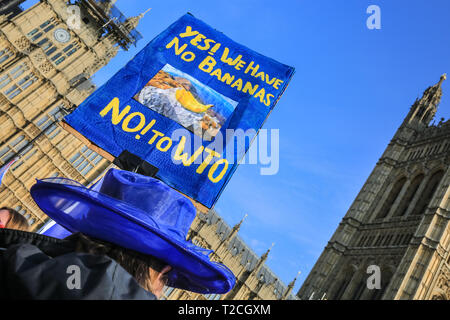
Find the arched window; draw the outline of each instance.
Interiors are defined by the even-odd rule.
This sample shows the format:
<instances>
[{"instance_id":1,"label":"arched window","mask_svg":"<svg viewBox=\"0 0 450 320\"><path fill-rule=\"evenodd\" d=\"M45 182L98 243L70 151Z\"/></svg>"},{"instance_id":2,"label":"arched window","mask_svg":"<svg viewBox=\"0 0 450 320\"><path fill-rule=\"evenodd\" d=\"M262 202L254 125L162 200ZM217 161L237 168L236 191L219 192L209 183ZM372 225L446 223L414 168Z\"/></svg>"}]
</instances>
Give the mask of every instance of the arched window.
<instances>
[{"instance_id":1,"label":"arched window","mask_svg":"<svg viewBox=\"0 0 450 320\"><path fill-rule=\"evenodd\" d=\"M351 277L348 277L341 281L341 282L339 286L335 296L333 299L335 300L339 300L342 296L347 288L351 281Z\"/></svg>"},{"instance_id":2,"label":"arched window","mask_svg":"<svg viewBox=\"0 0 450 320\"><path fill-rule=\"evenodd\" d=\"M336 300L340 300L344 294L351 282L356 272L357 271L355 267L351 265L350 265L343 269L340 276L342 280L341 281L337 283L335 292L334 297L330 297L330 299Z\"/></svg>"},{"instance_id":3,"label":"arched window","mask_svg":"<svg viewBox=\"0 0 450 320\"><path fill-rule=\"evenodd\" d=\"M12 51L8 48L6 48L1 50L0 51L0 64L3 64L14 55Z\"/></svg>"},{"instance_id":4,"label":"arched window","mask_svg":"<svg viewBox=\"0 0 450 320\"><path fill-rule=\"evenodd\" d=\"M444 174L444 170L440 170L433 174L427 184L424 190L422 195L416 205L412 213L412 215L418 215L423 214L431 201L436 190L439 184L442 179Z\"/></svg>"},{"instance_id":5,"label":"arched window","mask_svg":"<svg viewBox=\"0 0 450 320\"><path fill-rule=\"evenodd\" d=\"M419 174L413 179L404 196L397 210L396 211L395 216L404 216L406 213L408 209L410 204L414 198L424 178L424 174Z\"/></svg>"},{"instance_id":6,"label":"arched window","mask_svg":"<svg viewBox=\"0 0 450 320\"><path fill-rule=\"evenodd\" d=\"M433 112L432 109L429 109L425 114L422 119L422 122L426 124L428 124L432 119L433 114L431 113Z\"/></svg>"},{"instance_id":7,"label":"arched window","mask_svg":"<svg viewBox=\"0 0 450 320\"><path fill-rule=\"evenodd\" d=\"M366 279L363 278L359 283L357 287L354 290L353 294L351 298L351 300L359 300L367 287L367 283Z\"/></svg>"},{"instance_id":8,"label":"arched window","mask_svg":"<svg viewBox=\"0 0 450 320\"><path fill-rule=\"evenodd\" d=\"M379 289L373 289L373 291L369 299L370 300L381 300L385 292L391 281L393 274L394 273L390 270L385 270L388 268L383 267L382 270L381 284L381 288Z\"/></svg>"},{"instance_id":9,"label":"arched window","mask_svg":"<svg viewBox=\"0 0 450 320\"><path fill-rule=\"evenodd\" d=\"M84 176L88 175L100 162L104 158L98 154L85 146L81 150L81 152L77 152L70 160L70 163Z\"/></svg>"},{"instance_id":10,"label":"arched window","mask_svg":"<svg viewBox=\"0 0 450 320\"><path fill-rule=\"evenodd\" d=\"M394 185L390 193L380 211L377 217L377 219L381 219L386 217L390 211L392 207L399 195L406 181L406 177L402 177L404 178L399 179Z\"/></svg>"},{"instance_id":11,"label":"arched window","mask_svg":"<svg viewBox=\"0 0 450 320\"><path fill-rule=\"evenodd\" d=\"M416 115L416 116L420 118L424 114L426 110L425 107L422 106L418 111Z\"/></svg>"}]
</instances>

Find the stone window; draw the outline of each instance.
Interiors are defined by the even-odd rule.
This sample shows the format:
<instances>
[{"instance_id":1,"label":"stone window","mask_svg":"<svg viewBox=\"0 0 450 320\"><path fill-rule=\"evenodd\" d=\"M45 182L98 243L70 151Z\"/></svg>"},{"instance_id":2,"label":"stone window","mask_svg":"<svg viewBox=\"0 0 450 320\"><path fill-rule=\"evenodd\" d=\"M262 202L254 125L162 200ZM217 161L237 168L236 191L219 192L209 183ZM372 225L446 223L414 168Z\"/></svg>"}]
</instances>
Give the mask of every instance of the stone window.
<instances>
[{"instance_id":1,"label":"stone window","mask_svg":"<svg viewBox=\"0 0 450 320\"><path fill-rule=\"evenodd\" d=\"M424 174L420 174L414 178L407 190L395 214L393 215L398 216L404 216L406 213L411 203L416 195L419 188L424 178Z\"/></svg>"},{"instance_id":2,"label":"stone window","mask_svg":"<svg viewBox=\"0 0 450 320\"><path fill-rule=\"evenodd\" d=\"M422 117L422 116L425 112L426 111L425 107L422 106L417 113L417 117L420 117L418 118Z\"/></svg>"},{"instance_id":3,"label":"stone window","mask_svg":"<svg viewBox=\"0 0 450 320\"><path fill-rule=\"evenodd\" d=\"M4 89L5 87L14 82L27 71L29 70L28 66L27 66L23 63L20 64L11 68L9 72L5 73L1 78L0 76L0 90Z\"/></svg>"},{"instance_id":4,"label":"stone window","mask_svg":"<svg viewBox=\"0 0 450 320\"><path fill-rule=\"evenodd\" d=\"M51 18L39 26L28 33L27 36L30 40L30 41L35 42L39 40L44 34L46 34L55 28L55 18Z\"/></svg>"},{"instance_id":5,"label":"stone window","mask_svg":"<svg viewBox=\"0 0 450 320\"><path fill-rule=\"evenodd\" d=\"M14 55L12 51L8 48L7 48L0 50L0 64L3 64L5 62Z\"/></svg>"},{"instance_id":6,"label":"stone window","mask_svg":"<svg viewBox=\"0 0 450 320\"><path fill-rule=\"evenodd\" d=\"M163 294L161 298L161 300L165 300L170 296L174 289L175 288L171 287L165 286L163 290Z\"/></svg>"},{"instance_id":7,"label":"stone window","mask_svg":"<svg viewBox=\"0 0 450 320\"><path fill-rule=\"evenodd\" d=\"M408 245L412 239L413 235L411 234L405 234L403 240L403 245Z\"/></svg>"},{"instance_id":8,"label":"stone window","mask_svg":"<svg viewBox=\"0 0 450 320\"><path fill-rule=\"evenodd\" d=\"M396 246L394 245L399 245L401 243L401 239L403 235L399 234L397 234L395 239L394 240L393 245Z\"/></svg>"},{"instance_id":9,"label":"stone window","mask_svg":"<svg viewBox=\"0 0 450 320\"><path fill-rule=\"evenodd\" d=\"M412 213L412 215L420 215L424 213L426 209L429 205L438 186L442 178L443 178L444 172L445 171L441 170L433 174L432 176L428 182L423 192Z\"/></svg>"},{"instance_id":10,"label":"stone window","mask_svg":"<svg viewBox=\"0 0 450 320\"><path fill-rule=\"evenodd\" d=\"M377 217L377 219L381 219L386 217L390 211L392 207L399 195L406 181L406 177L403 177L396 182L392 188L388 196L379 213Z\"/></svg>"},{"instance_id":11,"label":"stone window","mask_svg":"<svg viewBox=\"0 0 450 320\"><path fill-rule=\"evenodd\" d=\"M382 241L384 238L384 236L383 235L379 235L374 245L376 247L380 245L381 245Z\"/></svg>"},{"instance_id":12,"label":"stone window","mask_svg":"<svg viewBox=\"0 0 450 320\"><path fill-rule=\"evenodd\" d=\"M15 210L19 213L26 219L27 219L30 226L31 228L36 221L36 219L32 217L33 216L29 213L27 213L27 210L23 209L20 205L14 208L14 210Z\"/></svg>"},{"instance_id":13,"label":"stone window","mask_svg":"<svg viewBox=\"0 0 450 320\"><path fill-rule=\"evenodd\" d=\"M343 273L344 276L345 274L345 278L342 280L337 288L338 288L334 297L331 298L338 301L343 295L350 283L353 275L353 273L351 274L347 273Z\"/></svg>"},{"instance_id":14,"label":"stone window","mask_svg":"<svg viewBox=\"0 0 450 320\"><path fill-rule=\"evenodd\" d=\"M32 72L29 72L24 75L25 71L29 71L29 68L23 64L14 68L7 74L8 78L4 76L0 79L0 88L6 97L7 96L10 100L16 97L30 87L34 82L38 81L38 77Z\"/></svg>"},{"instance_id":15,"label":"stone window","mask_svg":"<svg viewBox=\"0 0 450 320\"><path fill-rule=\"evenodd\" d=\"M219 300L221 296L220 294L208 294L204 296L206 297L205 298L208 300Z\"/></svg>"},{"instance_id":16,"label":"stone window","mask_svg":"<svg viewBox=\"0 0 450 320\"><path fill-rule=\"evenodd\" d=\"M88 147L84 146L81 151L75 154L70 160L70 162L74 167L78 171L84 176L90 173L94 167L99 164L103 157L88 148Z\"/></svg>"},{"instance_id":17,"label":"stone window","mask_svg":"<svg viewBox=\"0 0 450 320\"><path fill-rule=\"evenodd\" d=\"M56 123L64 117L64 113L63 109L64 105L63 103L40 116L36 123L36 124L41 130L46 132L45 133L49 138L51 140L55 138L61 131L61 130Z\"/></svg>"},{"instance_id":18,"label":"stone window","mask_svg":"<svg viewBox=\"0 0 450 320\"><path fill-rule=\"evenodd\" d=\"M351 299L354 300L358 300L362 295L367 286L366 279L362 279L364 280L361 280L356 288L354 289L353 294Z\"/></svg>"},{"instance_id":19,"label":"stone window","mask_svg":"<svg viewBox=\"0 0 450 320\"><path fill-rule=\"evenodd\" d=\"M74 41L60 51L53 55L50 59L55 65L59 65L71 56L81 48L81 46L78 42ZM57 47L53 47L53 48L48 51L47 50L47 55L51 55L57 51Z\"/></svg>"},{"instance_id":20,"label":"stone window","mask_svg":"<svg viewBox=\"0 0 450 320\"><path fill-rule=\"evenodd\" d=\"M8 143L3 145L1 149L0 150L0 161L4 164L12 160L20 150L26 146L28 142L28 140L26 140L24 135L19 135L14 138Z\"/></svg>"},{"instance_id":21,"label":"stone window","mask_svg":"<svg viewBox=\"0 0 450 320\"><path fill-rule=\"evenodd\" d=\"M27 212L26 210L21 207L23 206L18 206L13 209L15 210L23 216L25 216Z\"/></svg>"},{"instance_id":22,"label":"stone window","mask_svg":"<svg viewBox=\"0 0 450 320\"><path fill-rule=\"evenodd\" d=\"M21 156L20 160L15 163L10 170L15 171L19 168L27 161L33 157L38 151L37 148L32 148L35 147L31 144L30 144L21 152Z\"/></svg>"},{"instance_id":23,"label":"stone window","mask_svg":"<svg viewBox=\"0 0 450 320\"><path fill-rule=\"evenodd\" d=\"M368 247L371 246L372 242L373 244L374 236L369 236L367 239L367 240L364 246Z\"/></svg>"},{"instance_id":24,"label":"stone window","mask_svg":"<svg viewBox=\"0 0 450 320\"><path fill-rule=\"evenodd\" d=\"M383 244L383 246L389 246L393 237L393 235L388 235L385 240Z\"/></svg>"}]
</instances>

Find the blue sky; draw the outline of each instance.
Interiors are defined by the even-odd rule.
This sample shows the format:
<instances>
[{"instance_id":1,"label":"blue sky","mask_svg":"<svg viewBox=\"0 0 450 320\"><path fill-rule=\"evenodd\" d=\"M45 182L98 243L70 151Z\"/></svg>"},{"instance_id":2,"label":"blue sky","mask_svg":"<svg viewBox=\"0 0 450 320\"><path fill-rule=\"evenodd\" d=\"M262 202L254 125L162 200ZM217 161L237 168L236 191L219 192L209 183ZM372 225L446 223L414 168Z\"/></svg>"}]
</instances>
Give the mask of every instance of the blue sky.
<instances>
[{"instance_id":1,"label":"blue sky","mask_svg":"<svg viewBox=\"0 0 450 320\"><path fill-rule=\"evenodd\" d=\"M362 186L416 98L420 96L427 87L436 83L444 72L450 73L450 0L398 0L392 1L370 0L290 0L267 1L263 0L171 0L159 1L137 0L119 0L116 5L128 16L137 15L151 6L151 10L137 28L144 36L136 48L119 54L110 64L95 75L94 80L100 86L153 38L185 13L189 12L237 41L260 53L297 68L294 78L265 125L266 129L280 129L280 172L273 176L260 176L260 166L240 166L215 207L230 225L235 225L247 212L249 216L241 229L240 235L259 256L275 243L267 264L287 285L300 269L302 273L294 289L296 293ZM368 30L366 8L373 3L381 8L381 30ZM436 120L450 113L450 86L444 82L444 95Z\"/></svg>"}]
</instances>

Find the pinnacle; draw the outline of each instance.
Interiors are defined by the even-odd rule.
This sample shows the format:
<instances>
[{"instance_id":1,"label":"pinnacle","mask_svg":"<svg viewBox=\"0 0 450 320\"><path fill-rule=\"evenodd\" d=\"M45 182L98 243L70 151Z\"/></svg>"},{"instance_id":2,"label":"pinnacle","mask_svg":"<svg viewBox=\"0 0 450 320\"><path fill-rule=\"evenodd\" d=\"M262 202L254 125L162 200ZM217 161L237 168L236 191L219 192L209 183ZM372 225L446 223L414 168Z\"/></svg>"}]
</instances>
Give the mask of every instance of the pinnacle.
<instances>
[{"instance_id":1,"label":"pinnacle","mask_svg":"<svg viewBox=\"0 0 450 320\"><path fill-rule=\"evenodd\" d=\"M440 78L439 84L442 84L443 81L447 79L447 75L445 72Z\"/></svg>"},{"instance_id":2,"label":"pinnacle","mask_svg":"<svg viewBox=\"0 0 450 320\"><path fill-rule=\"evenodd\" d=\"M128 18L125 23L125 27L130 31L135 30L138 25L140 21L151 9L152 8L150 8L146 10L146 11L135 17Z\"/></svg>"}]
</instances>

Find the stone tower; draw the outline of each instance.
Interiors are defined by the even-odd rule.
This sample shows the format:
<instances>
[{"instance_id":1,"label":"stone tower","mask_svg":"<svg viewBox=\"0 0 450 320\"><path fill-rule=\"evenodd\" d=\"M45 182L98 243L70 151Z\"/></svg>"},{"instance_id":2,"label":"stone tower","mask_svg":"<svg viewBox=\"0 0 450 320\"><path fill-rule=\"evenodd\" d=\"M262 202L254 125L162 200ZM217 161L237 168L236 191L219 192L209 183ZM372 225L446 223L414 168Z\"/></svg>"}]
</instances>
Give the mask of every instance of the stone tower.
<instances>
[{"instance_id":1,"label":"stone tower","mask_svg":"<svg viewBox=\"0 0 450 320\"><path fill-rule=\"evenodd\" d=\"M126 50L140 39L140 35L135 29L142 15L128 19L114 6L115 0L108 1L81 0L73 1L71 7L66 0L43 0L25 11L21 10L19 4L24 1L4 0L1 3L0 27L0 168L14 159L18 159L5 177L0 188L0 206L8 206L16 209L26 217L35 231L48 219L37 207L28 193L36 178L57 177L64 177L88 184L102 173L111 164L98 154L90 150L78 140L59 127L58 123L64 115L70 112L95 90L95 86L89 79L97 71L108 63L117 53L119 49Z\"/></svg>"},{"instance_id":2,"label":"stone tower","mask_svg":"<svg viewBox=\"0 0 450 320\"><path fill-rule=\"evenodd\" d=\"M422 98L415 101L411 109L332 237L297 295L301 300L325 295L328 299L450 299L450 201L450 121L430 125L435 114L442 95L442 83L447 78L444 74L438 83L425 91ZM369 289L367 281L375 273L367 271L368 266L379 266L381 278L380 289Z\"/></svg>"}]
</instances>

